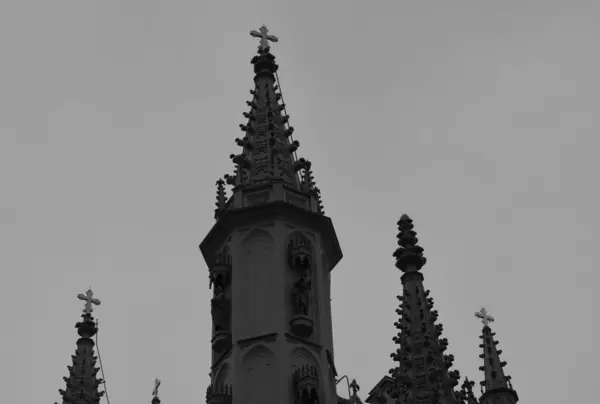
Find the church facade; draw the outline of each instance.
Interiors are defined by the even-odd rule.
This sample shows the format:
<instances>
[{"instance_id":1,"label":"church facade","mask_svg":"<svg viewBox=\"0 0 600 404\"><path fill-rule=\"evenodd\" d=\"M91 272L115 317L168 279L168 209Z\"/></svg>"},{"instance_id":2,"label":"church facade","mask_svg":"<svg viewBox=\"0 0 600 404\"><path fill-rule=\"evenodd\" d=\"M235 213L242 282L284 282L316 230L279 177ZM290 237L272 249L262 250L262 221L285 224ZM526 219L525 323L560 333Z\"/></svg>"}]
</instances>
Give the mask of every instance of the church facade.
<instances>
[{"instance_id":1,"label":"church facade","mask_svg":"<svg viewBox=\"0 0 600 404\"><path fill-rule=\"evenodd\" d=\"M245 123L240 125L242 135L235 140L240 151L230 156L234 166L233 173L217 181L215 223L199 247L208 268L213 297L211 301L212 329L212 358L210 380L206 395L206 404L359 404L358 385L353 381L351 399L340 398L335 391L339 378L335 365L332 326L330 273L343 257L331 219L325 215L320 192L314 180L310 161L295 156L300 143L293 139L293 132L278 86L277 65L269 43L278 41L264 26L250 34L261 39L258 52L251 61L255 75ZM442 328L429 291L424 288L421 270L426 261L409 217L403 214L398 223L398 248L394 254L397 268L402 272L403 293L399 298L396 344L400 347L392 355L398 365L371 390L365 401L370 404L516 404L518 397L504 371L489 324L493 319L483 309L475 314L484 321L481 339L484 378L479 399L473 392L473 382L460 380L459 372L452 369L453 356L445 352L449 342L442 336ZM92 305L101 303L89 292L78 297L86 302L82 320L76 326L79 338L64 390L60 390L64 404L97 404L103 396L95 365L93 337L98 329L92 314ZM151 403L159 404L157 380Z\"/></svg>"}]
</instances>

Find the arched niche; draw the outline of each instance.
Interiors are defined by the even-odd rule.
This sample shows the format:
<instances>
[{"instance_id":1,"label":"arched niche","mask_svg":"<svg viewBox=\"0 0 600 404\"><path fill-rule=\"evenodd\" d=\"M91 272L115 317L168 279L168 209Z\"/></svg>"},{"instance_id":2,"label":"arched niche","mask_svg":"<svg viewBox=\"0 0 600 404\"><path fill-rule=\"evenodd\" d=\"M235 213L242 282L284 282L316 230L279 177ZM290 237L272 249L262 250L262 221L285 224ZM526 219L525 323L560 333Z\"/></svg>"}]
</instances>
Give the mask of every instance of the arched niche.
<instances>
[{"instance_id":1,"label":"arched niche","mask_svg":"<svg viewBox=\"0 0 600 404\"><path fill-rule=\"evenodd\" d=\"M275 398L275 393L272 385L276 379L275 356L271 350L263 345L257 345L250 349L243 357L240 377L239 379L242 385L242 394L245 402L252 403L263 403L274 402Z\"/></svg>"},{"instance_id":2,"label":"arched niche","mask_svg":"<svg viewBox=\"0 0 600 404\"><path fill-rule=\"evenodd\" d=\"M240 335L260 335L266 329L271 329L276 315L269 315L279 308L276 304L277 288L281 287L277 278L279 268L276 264L276 250L274 246L274 239L270 232L261 228L255 228L248 232L240 243L241 250L236 253L236 262L233 275L238 286L233 288L238 291L234 298L239 309L236 313L236 326Z\"/></svg>"},{"instance_id":3,"label":"arched niche","mask_svg":"<svg viewBox=\"0 0 600 404\"><path fill-rule=\"evenodd\" d=\"M287 251L287 256L288 264L293 271L301 273L307 270L313 272L315 248L313 240L308 235L303 232L298 230L294 230L286 237L285 244Z\"/></svg>"},{"instance_id":4,"label":"arched niche","mask_svg":"<svg viewBox=\"0 0 600 404\"><path fill-rule=\"evenodd\" d=\"M214 385L216 389L221 390L225 385L231 387L233 383L232 382L231 366L227 363L223 363L219 369L216 377L214 381Z\"/></svg>"},{"instance_id":5,"label":"arched niche","mask_svg":"<svg viewBox=\"0 0 600 404\"><path fill-rule=\"evenodd\" d=\"M291 390L293 397L293 402L297 404L314 404L319 402L319 399L322 395L323 387L321 379L319 363L315 355L309 349L302 347L298 347L291 352L291 361L292 383Z\"/></svg>"},{"instance_id":6,"label":"arched niche","mask_svg":"<svg viewBox=\"0 0 600 404\"><path fill-rule=\"evenodd\" d=\"M294 370L304 365L311 365L318 366L318 362L317 358L313 352L308 349L304 347L296 347L291 353L291 365L293 370Z\"/></svg>"},{"instance_id":7,"label":"arched niche","mask_svg":"<svg viewBox=\"0 0 600 404\"><path fill-rule=\"evenodd\" d=\"M272 248L274 239L271 234L267 231L261 228L255 228L246 234L242 242L242 246L246 252L250 249L263 248L261 249Z\"/></svg>"}]
</instances>

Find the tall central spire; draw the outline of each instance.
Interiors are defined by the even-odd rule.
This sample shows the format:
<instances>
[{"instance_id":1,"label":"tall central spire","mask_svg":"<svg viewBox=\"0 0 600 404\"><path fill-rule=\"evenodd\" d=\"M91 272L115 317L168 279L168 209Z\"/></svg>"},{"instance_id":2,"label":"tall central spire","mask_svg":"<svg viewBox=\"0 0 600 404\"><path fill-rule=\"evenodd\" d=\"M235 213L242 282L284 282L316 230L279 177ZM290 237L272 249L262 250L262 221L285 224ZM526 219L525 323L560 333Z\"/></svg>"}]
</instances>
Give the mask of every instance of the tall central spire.
<instances>
[{"instance_id":1,"label":"tall central spire","mask_svg":"<svg viewBox=\"0 0 600 404\"><path fill-rule=\"evenodd\" d=\"M258 51L251 61L254 72L254 86L248 112L243 113L248 122L241 125L243 137L235 140L241 148L240 153L231 155L235 168L234 174L217 181L216 222L199 246L208 267L209 286L214 288L210 305L213 324L211 333L212 363L206 398L208 404L315 404L337 404L331 313L331 272L343 256L331 219L324 215L313 179L310 162L295 157L299 142L293 141L277 75L278 66L268 44L279 40L264 27L249 34L260 39ZM230 196L226 189L226 184L233 186Z\"/></svg>"},{"instance_id":2,"label":"tall central spire","mask_svg":"<svg viewBox=\"0 0 600 404\"><path fill-rule=\"evenodd\" d=\"M299 142L292 139L294 129L287 124L289 120L279 87L277 74L278 66L275 62L275 57L270 50L269 41L277 42L278 38L269 34L267 27L263 26L257 31L250 31L251 36L261 38L257 53L250 62L254 67L254 89L249 92L254 97L246 104L251 108L242 114L248 121L239 125L244 137L234 139L236 144L242 148L241 152L230 156L235 166L234 173L225 175L225 181L221 180L217 182L217 207L214 218L219 219L225 211L238 208L256 206L271 202L286 202L316 213L323 214L319 191L314 182L310 162L301 158L297 160L295 153L299 146ZM232 195L228 198L224 187L225 183L232 186Z\"/></svg>"}]
</instances>

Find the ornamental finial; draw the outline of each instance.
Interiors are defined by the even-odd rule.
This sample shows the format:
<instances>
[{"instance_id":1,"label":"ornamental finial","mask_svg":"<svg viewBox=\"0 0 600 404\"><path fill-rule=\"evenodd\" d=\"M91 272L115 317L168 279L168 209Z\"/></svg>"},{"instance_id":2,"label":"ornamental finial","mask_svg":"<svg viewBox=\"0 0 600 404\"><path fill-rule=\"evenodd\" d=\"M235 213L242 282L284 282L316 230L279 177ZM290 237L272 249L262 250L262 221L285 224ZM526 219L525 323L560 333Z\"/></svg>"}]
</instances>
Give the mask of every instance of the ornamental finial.
<instances>
[{"instance_id":1,"label":"ornamental finial","mask_svg":"<svg viewBox=\"0 0 600 404\"><path fill-rule=\"evenodd\" d=\"M485 308L481 308L479 312L475 312L475 315L476 317L481 319L484 326L488 326L489 323L494 321L494 318L488 314L486 309Z\"/></svg>"},{"instance_id":2,"label":"ornamental finial","mask_svg":"<svg viewBox=\"0 0 600 404\"><path fill-rule=\"evenodd\" d=\"M152 391L152 396L155 398L159 397L158 396L158 389L161 383L161 380L157 379L155 379L153 393Z\"/></svg>"},{"instance_id":3,"label":"ornamental finial","mask_svg":"<svg viewBox=\"0 0 600 404\"><path fill-rule=\"evenodd\" d=\"M266 51L270 47L268 41L274 42L278 42L278 37L271 35L269 35L267 27L264 24L258 31L254 30L250 31L251 36L260 38L259 50Z\"/></svg>"},{"instance_id":4,"label":"ornamental finial","mask_svg":"<svg viewBox=\"0 0 600 404\"><path fill-rule=\"evenodd\" d=\"M101 301L95 298L93 298L93 293L90 287L84 296L84 294L79 294L78 297L81 301L82 300L86 301L83 311L84 314L90 314L93 312L93 308L92 304L96 305L100 305Z\"/></svg>"}]
</instances>

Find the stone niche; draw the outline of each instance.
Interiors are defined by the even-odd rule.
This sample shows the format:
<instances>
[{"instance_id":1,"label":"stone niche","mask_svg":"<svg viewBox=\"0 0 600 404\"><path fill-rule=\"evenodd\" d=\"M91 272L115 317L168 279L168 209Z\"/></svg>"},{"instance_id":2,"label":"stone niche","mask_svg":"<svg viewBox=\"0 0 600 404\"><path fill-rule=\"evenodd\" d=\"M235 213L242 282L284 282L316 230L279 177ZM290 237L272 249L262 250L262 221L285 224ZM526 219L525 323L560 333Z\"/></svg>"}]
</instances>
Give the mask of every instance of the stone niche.
<instances>
[{"instance_id":1,"label":"stone niche","mask_svg":"<svg viewBox=\"0 0 600 404\"><path fill-rule=\"evenodd\" d=\"M292 382L293 402L296 404L315 404L320 401L318 398L322 389L318 367L318 362L315 356L310 350L305 347L298 347L293 350L291 355L292 371Z\"/></svg>"},{"instance_id":2,"label":"stone niche","mask_svg":"<svg viewBox=\"0 0 600 404\"><path fill-rule=\"evenodd\" d=\"M248 403L272 403L276 402L276 389L273 388L273 384L278 378L275 368L276 364L275 356L271 350L263 345L256 345L249 350L243 357L241 363L240 374L236 373L234 377L238 380L241 385L241 393L243 397L243 402Z\"/></svg>"},{"instance_id":3,"label":"stone niche","mask_svg":"<svg viewBox=\"0 0 600 404\"><path fill-rule=\"evenodd\" d=\"M216 256L215 263L210 270L210 286L214 288L214 295L211 301L211 312L213 321L214 331L212 342L212 347L215 352L222 353L231 347L232 343L231 330L231 256L226 245Z\"/></svg>"},{"instance_id":4,"label":"stone niche","mask_svg":"<svg viewBox=\"0 0 600 404\"><path fill-rule=\"evenodd\" d=\"M232 384L231 369L229 363L223 363L219 369L214 381L207 390L207 396L206 398L207 404L232 404Z\"/></svg>"},{"instance_id":5,"label":"stone niche","mask_svg":"<svg viewBox=\"0 0 600 404\"><path fill-rule=\"evenodd\" d=\"M314 310L314 305L312 289L313 269L313 247L311 241L303 234L299 232L294 232L291 236L288 245L288 263L291 269L292 280L293 280L291 293L292 301L293 315L290 324L292 333L302 338L308 338L313 334L314 328L314 321L311 316Z\"/></svg>"}]
</instances>

